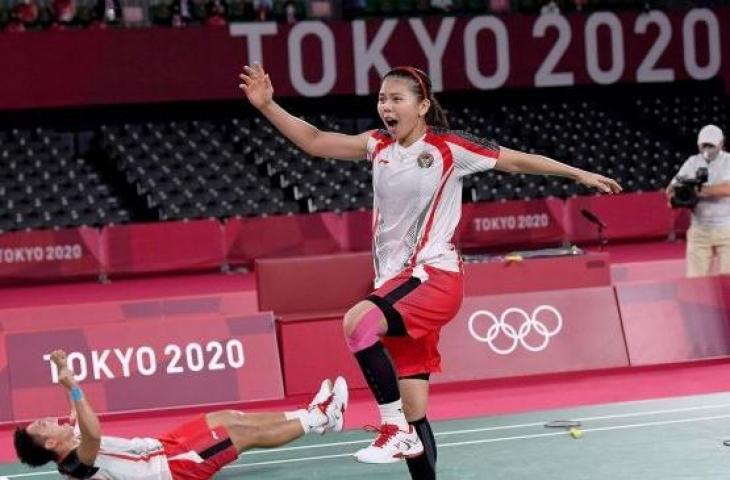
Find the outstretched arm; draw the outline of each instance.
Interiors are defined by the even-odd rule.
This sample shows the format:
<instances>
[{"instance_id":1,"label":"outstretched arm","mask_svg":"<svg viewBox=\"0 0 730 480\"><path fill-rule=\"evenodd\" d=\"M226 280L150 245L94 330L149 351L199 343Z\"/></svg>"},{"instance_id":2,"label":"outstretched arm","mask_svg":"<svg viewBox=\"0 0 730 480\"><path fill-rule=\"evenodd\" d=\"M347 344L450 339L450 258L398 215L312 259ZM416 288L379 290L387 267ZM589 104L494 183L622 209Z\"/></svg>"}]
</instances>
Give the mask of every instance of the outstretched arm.
<instances>
[{"instance_id":1,"label":"outstretched arm","mask_svg":"<svg viewBox=\"0 0 730 480\"><path fill-rule=\"evenodd\" d=\"M501 147L499 157L494 169L507 172L564 176L572 179L589 187L596 188L605 193L618 193L622 191L621 186L613 179L564 164L544 156L526 153Z\"/></svg>"},{"instance_id":2,"label":"outstretched arm","mask_svg":"<svg viewBox=\"0 0 730 480\"><path fill-rule=\"evenodd\" d=\"M262 113L280 132L301 149L312 156L334 158L346 160L360 160L365 159L367 151L368 132L357 135L349 135L333 132L323 131L308 123L290 114L273 100L273 88L269 76L258 63L252 66L243 66L243 72L239 76L242 82L238 86L246 95L250 103Z\"/></svg>"},{"instance_id":3,"label":"outstretched arm","mask_svg":"<svg viewBox=\"0 0 730 480\"><path fill-rule=\"evenodd\" d=\"M74 377L74 373L68 368L66 353L62 350L57 350L51 353L51 359L57 367L59 383L69 392L71 398L72 406L76 413L76 417L80 431L81 437L80 444L76 451L80 461L86 465L93 465L99 450L101 442L101 427L97 416L86 399L77 382Z\"/></svg>"}]
</instances>

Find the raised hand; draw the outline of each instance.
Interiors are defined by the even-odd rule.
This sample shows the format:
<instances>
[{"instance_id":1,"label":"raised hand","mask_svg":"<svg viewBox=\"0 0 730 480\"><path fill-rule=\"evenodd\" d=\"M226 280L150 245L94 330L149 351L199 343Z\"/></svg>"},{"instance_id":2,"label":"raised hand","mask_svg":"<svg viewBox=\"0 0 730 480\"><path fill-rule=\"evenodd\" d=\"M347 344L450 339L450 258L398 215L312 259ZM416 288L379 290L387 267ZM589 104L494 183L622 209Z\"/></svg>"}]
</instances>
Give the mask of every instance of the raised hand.
<instances>
[{"instance_id":1,"label":"raised hand","mask_svg":"<svg viewBox=\"0 0 730 480\"><path fill-rule=\"evenodd\" d=\"M75 380L73 371L67 366L67 356L65 351L61 350L55 350L50 354L51 361L56 365L58 372L58 379L59 383L68 389L70 389L78 383Z\"/></svg>"},{"instance_id":2,"label":"raised hand","mask_svg":"<svg viewBox=\"0 0 730 480\"><path fill-rule=\"evenodd\" d=\"M589 172L586 172L577 179L578 182L588 187L595 188L604 193L619 193L622 191L622 187L614 180L608 177L602 175Z\"/></svg>"},{"instance_id":3,"label":"raised hand","mask_svg":"<svg viewBox=\"0 0 730 480\"><path fill-rule=\"evenodd\" d=\"M67 353L63 350L54 350L50 355L51 360L56 366L60 370L67 367Z\"/></svg>"},{"instance_id":4,"label":"raised hand","mask_svg":"<svg viewBox=\"0 0 730 480\"><path fill-rule=\"evenodd\" d=\"M255 62L253 66L245 65L242 72L239 76L242 82L238 86L246 95L249 101L255 108L260 109L272 102L273 96L273 88L268 74L266 74L262 66Z\"/></svg>"}]
</instances>

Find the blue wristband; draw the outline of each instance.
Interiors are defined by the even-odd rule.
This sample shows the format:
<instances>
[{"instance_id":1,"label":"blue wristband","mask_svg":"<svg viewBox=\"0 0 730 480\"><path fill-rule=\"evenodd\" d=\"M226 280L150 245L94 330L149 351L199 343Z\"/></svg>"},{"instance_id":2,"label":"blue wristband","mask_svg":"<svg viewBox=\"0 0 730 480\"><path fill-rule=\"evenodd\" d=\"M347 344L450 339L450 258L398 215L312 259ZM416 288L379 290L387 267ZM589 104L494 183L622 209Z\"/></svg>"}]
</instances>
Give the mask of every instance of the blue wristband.
<instances>
[{"instance_id":1,"label":"blue wristband","mask_svg":"<svg viewBox=\"0 0 730 480\"><path fill-rule=\"evenodd\" d=\"M70 395L72 400L75 401L79 401L83 399L84 397L83 392L79 386L74 386L70 391Z\"/></svg>"}]
</instances>

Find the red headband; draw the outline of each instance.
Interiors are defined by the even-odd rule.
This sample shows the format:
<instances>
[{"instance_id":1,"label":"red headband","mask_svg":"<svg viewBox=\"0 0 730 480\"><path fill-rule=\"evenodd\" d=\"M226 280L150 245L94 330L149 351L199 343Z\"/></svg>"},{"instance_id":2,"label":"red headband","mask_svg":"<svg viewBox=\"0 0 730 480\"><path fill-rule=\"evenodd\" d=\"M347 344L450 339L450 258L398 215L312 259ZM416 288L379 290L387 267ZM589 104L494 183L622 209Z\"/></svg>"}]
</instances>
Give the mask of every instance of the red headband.
<instances>
[{"instance_id":1,"label":"red headband","mask_svg":"<svg viewBox=\"0 0 730 480\"><path fill-rule=\"evenodd\" d=\"M415 79L419 86L424 99L429 99L428 90L423 78L425 74L421 74L418 69L410 66L401 66L393 69L393 71L404 71L408 73L412 77Z\"/></svg>"}]
</instances>

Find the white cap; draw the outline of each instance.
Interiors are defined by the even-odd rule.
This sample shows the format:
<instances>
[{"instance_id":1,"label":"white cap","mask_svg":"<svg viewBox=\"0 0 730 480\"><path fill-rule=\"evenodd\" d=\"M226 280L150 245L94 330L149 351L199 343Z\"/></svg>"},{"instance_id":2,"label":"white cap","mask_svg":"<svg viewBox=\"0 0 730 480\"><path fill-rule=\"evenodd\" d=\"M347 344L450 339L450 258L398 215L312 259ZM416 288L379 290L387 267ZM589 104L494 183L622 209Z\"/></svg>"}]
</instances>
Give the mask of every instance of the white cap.
<instances>
[{"instance_id":1,"label":"white cap","mask_svg":"<svg viewBox=\"0 0 730 480\"><path fill-rule=\"evenodd\" d=\"M702 128L699 133L697 143L699 145L706 144L710 144L716 147L720 145L724 141L724 136L722 130L718 127L714 125L710 124L703 127Z\"/></svg>"}]
</instances>

